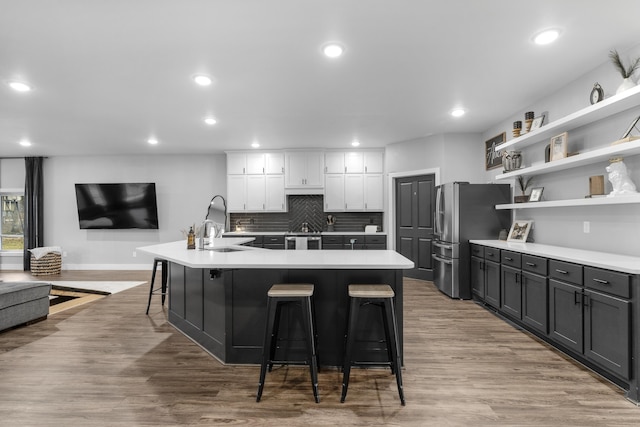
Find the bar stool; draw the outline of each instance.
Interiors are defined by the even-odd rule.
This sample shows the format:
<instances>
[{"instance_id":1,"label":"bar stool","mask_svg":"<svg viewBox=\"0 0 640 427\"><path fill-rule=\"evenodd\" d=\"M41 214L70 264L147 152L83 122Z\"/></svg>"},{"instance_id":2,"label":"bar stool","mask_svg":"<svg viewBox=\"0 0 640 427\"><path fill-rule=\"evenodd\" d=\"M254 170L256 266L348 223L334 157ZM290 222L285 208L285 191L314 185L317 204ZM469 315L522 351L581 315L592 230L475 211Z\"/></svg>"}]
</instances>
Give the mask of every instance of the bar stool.
<instances>
[{"instance_id":1,"label":"bar stool","mask_svg":"<svg viewBox=\"0 0 640 427\"><path fill-rule=\"evenodd\" d=\"M313 300L314 285L301 283L299 284L275 284L268 290L267 311L267 319L264 337L260 376L256 402L260 401L263 390L267 368L270 372L274 364L308 364L310 368L311 379L315 401L319 403L318 385L317 340ZM292 303L301 307L301 317L306 345L306 359L302 361L274 361L276 351L281 311L283 305Z\"/></svg>"},{"instance_id":2,"label":"bar stool","mask_svg":"<svg viewBox=\"0 0 640 427\"><path fill-rule=\"evenodd\" d=\"M397 322L393 300L395 293L389 285L381 284L353 285L348 286L350 301L345 349L345 356L343 366L343 379L341 400L343 404L347 394L351 365L378 364L374 362L365 363L353 360L353 351L356 329L360 307L366 305L375 305L381 308L382 318L384 324L388 362L391 368L391 372L395 374L401 404L405 406L405 401L402 382L400 349L398 341Z\"/></svg>"},{"instance_id":3,"label":"bar stool","mask_svg":"<svg viewBox=\"0 0 640 427\"><path fill-rule=\"evenodd\" d=\"M154 262L151 281L150 284L148 304L147 306L146 313L148 315L152 297L154 294L161 293L161 298L162 304L164 307L165 300L167 293L168 271L168 262L166 259L154 257ZM162 270L162 278L161 287L154 289L155 278L156 276L157 268L160 263Z\"/></svg>"}]
</instances>

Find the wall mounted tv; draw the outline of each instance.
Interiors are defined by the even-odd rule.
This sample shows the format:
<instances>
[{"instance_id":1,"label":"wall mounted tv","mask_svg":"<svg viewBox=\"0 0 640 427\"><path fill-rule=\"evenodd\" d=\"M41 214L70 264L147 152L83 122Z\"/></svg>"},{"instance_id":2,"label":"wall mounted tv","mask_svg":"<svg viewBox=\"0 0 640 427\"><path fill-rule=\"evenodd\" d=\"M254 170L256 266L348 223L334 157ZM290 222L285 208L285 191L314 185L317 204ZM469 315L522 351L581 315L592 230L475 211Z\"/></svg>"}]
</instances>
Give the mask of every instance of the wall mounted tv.
<instances>
[{"instance_id":1,"label":"wall mounted tv","mask_svg":"<svg viewBox=\"0 0 640 427\"><path fill-rule=\"evenodd\" d=\"M76 196L80 229L158 229L158 219L155 183L80 183L75 185Z\"/></svg>"}]
</instances>

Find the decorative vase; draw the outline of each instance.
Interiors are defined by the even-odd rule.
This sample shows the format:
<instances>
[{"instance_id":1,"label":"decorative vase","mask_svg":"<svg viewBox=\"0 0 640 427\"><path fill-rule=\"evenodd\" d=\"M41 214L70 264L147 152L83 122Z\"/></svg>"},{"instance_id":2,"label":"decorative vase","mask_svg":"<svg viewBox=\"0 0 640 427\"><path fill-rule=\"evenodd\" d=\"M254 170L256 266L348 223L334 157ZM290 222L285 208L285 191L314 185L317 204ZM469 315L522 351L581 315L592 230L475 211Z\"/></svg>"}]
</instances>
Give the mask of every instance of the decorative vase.
<instances>
[{"instance_id":1,"label":"decorative vase","mask_svg":"<svg viewBox=\"0 0 640 427\"><path fill-rule=\"evenodd\" d=\"M522 156L520 151L503 151L502 156L504 172L512 171L521 168Z\"/></svg>"},{"instance_id":2,"label":"decorative vase","mask_svg":"<svg viewBox=\"0 0 640 427\"><path fill-rule=\"evenodd\" d=\"M636 86L636 85L631 78L625 78L617 89L616 94L622 93L623 92Z\"/></svg>"}]
</instances>

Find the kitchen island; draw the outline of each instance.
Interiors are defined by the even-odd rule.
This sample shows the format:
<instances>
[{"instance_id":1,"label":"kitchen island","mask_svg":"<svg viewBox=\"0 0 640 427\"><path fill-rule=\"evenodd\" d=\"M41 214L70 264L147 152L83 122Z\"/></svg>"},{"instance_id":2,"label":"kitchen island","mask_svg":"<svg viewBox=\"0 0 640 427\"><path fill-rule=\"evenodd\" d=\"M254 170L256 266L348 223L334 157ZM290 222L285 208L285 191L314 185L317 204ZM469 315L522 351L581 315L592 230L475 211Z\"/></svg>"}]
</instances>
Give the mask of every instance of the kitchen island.
<instances>
[{"instance_id":1,"label":"kitchen island","mask_svg":"<svg viewBox=\"0 0 640 427\"><path fill-rule=\"evenodd\" d=\"M187 250L185 241L181 241L137 248L141 251L169 260L169 309L168 318L170 323L222 362L228 364L259 364L266 317L267 290L275 283L310 283L315 285L314 298L319 346L319 364L326 366L341 366L348 305L348 284L386 283L394 289L400 346L402 350L403 313L402 270L412 268L413 262L392 250L367 250L297 251L273 250L243 246L249 238L214 239L212 247L202 250ZM386 360L386 351L380 342L385 338L380 317L375 306L362 311L358 340L363 343L359 359L373 362ZM304 344L300 327L294 314L283 311L281 335L290 341L279 348L281 358L303 358Z\"/></svg>"}]
</instances>

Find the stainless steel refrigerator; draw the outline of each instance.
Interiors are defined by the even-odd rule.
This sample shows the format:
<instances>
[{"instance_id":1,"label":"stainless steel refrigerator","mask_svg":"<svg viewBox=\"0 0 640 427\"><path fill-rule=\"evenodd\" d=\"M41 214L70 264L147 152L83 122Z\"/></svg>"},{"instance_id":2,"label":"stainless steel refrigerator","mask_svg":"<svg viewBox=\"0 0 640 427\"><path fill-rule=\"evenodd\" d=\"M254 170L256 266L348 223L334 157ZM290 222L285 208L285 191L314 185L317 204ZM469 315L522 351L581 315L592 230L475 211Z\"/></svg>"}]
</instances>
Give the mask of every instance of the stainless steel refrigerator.
<instances>
[{"instance_id":1,"label":"stainless steel refrigerator","mask_svg":"<svg viewBox=\"0 0 640 427\"><path fill-rule=\"evenodd\" d=\"M472 184L464 182L450 182L436 187L433 251L432 257L434 261L434 282L441 291L452 298L463 299L471 299L470 268L470 248L468 243L470 239L497 239L501 230L510 228L511 216L510 210L496 210L494 205L510 203L511 188L509 184Z\"/></svg>"}]
</instances>

